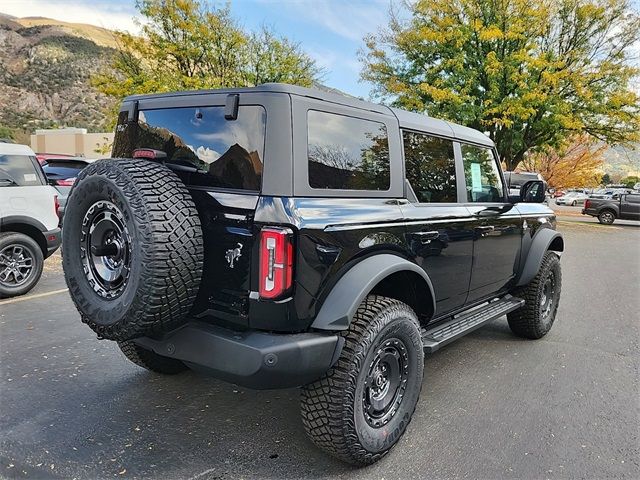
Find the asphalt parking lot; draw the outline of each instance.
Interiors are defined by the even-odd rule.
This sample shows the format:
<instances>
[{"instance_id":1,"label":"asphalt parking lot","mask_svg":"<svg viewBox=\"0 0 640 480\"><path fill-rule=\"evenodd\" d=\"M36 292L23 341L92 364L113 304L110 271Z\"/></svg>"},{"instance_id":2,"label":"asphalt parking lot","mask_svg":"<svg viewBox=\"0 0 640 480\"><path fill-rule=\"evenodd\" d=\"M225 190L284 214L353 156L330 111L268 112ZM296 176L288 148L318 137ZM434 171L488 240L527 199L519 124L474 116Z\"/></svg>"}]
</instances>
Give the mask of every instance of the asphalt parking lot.
<instances>
[{"instance_id":1,"label":"asphalt parking lot","mask_svg":"<svg viewBox=\"0 0 640 480\"><path fill-rule=\"evenodd\" d=\"M126 361L113 342L100 341L80 321L65 288L58 255L49 259L41 284L26 297L0 302L0 478L134 478L147 477L175 479L281 478L529 478L640 478L640 225L622 221L606 227L589 218L563 217L558 226L565 236L566 252L562 257L563 291L556 325L542 341L525 341L511 335L504 317L427 358L422 395L411 425L397 447L383 461L361 470L347 466L318 451L305 436L298 414L298 390L255 392L193 373L170 377L151 374Z\"/></svg>"}]
</instances>

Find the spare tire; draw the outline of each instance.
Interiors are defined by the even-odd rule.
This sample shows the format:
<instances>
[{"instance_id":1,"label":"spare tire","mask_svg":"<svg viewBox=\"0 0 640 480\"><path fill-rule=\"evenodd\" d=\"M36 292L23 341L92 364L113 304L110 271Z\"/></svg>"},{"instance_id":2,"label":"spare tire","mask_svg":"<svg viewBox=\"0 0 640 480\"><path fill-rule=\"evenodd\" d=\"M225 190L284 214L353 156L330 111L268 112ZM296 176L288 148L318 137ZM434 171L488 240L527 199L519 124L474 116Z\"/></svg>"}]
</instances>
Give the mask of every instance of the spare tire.
<instances>
[{"instance_id":1,"label":"spare tire","mask_svg":"<svg viewBox=\"0 0 640 480\"><path fill-rule=\"evenodd\" d=\"M177 328L185 322L197 295L203 268L203 240L199 217L191 195L178 177L164 165L145 160L111 159L97 161L84 169L78 176L67 203L63 231L63 268L71 296L82 318L101 338L123 341L142 336L156 335Z\"/></svg>"}]
</instances>

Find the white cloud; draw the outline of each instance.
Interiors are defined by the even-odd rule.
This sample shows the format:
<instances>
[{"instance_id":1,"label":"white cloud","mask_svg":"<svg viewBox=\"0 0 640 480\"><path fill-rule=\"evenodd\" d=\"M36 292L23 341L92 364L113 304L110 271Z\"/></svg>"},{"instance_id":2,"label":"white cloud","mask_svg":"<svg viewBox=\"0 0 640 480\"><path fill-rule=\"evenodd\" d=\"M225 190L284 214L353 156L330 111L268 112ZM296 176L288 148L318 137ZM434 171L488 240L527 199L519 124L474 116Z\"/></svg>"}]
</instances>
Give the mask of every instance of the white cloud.
<instances>
[{"instance_id":1,"label":"white cloud","mask_svg":"<svg viewBox=\"0 0 640 480\"><path fill-rule=\"evenodd\" d=\"M317 24L346 39L353 41L361 41L365 35L376 31L379 25L386 24L390 0L347 1L341 0L302 0L284 1L280 0L281 8L286 8L294 17L303 19L311 23ZM274 0L258 0L271 6Z\"/></svg>"},{"instance_id":2,"label":"white cloud","mask_svg":"<svg viewBox=\"0 0 640 480\"><path fill-rule=\"evenodd\" d=\"M135 25L134 18L136 12L134 8L134 2L124 5L109 1L101 0L90 3L78 0L1 0L0 5L0 12L18 17L25 17L40 16L73 23L84 23L111 29L124 30L135 33L140 29Z\"/></svg>"},{"instance_id":3,"label":"white cloud","mask_svg":"<svg viewBox=\"0 0 640 480\"><path fill-rule=\"evenodd\" d=\"M193 151L197 156L200 160L208 164L212 163L218 159L222 155L220 153L214 150L204 146L200 146L195 149L190 145L186 146Z\"/></svg>"}]
</instances>

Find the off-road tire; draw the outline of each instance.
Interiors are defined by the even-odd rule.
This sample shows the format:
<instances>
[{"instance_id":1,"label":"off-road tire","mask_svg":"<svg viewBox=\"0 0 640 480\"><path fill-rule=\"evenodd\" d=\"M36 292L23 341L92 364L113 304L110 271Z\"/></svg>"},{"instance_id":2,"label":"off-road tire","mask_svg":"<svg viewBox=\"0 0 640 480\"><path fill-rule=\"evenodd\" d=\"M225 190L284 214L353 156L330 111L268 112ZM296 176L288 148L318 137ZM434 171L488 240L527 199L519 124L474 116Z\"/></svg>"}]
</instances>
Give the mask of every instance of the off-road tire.
<instances>
[{"instance_id":1,"label":"off-road tire","mask_svg":"<svg viewBox=\"0 0 640 480\"><path fill-rule=\"evenodd\" d=\"M611 210L605 209L599 213L598 218L599 223L607 225L610 225L614 223L616 217L615 213Z\"/></svg>"},{"instance_id":2,"label":"off-road tire","mask_svg":"<svg viewBox=\"0 0 640 480\"><path fill-rule=\"evenodd\" d=\"M23 248L28 254L32 261L32 267L27 278L21 281L25 282L18 285L11 285L12 281L3 282L0 278L0 298L7 298L22 295L30 291L38 282L42 274L44 262L43 251L36 241L30 237L24 234L16 232L5 232L0 234L0 253L12 246ZM0 274L4 271L4 263L0 260ZM9 278L15 279L12 273Z\"/></svg>"},{"instance_id":3,"label":"off-road tire","mask_svg":"<svg viewBox=\"0 0 640 480\"><path fill-rule=\"evenodd\" d=\"M302 388L301 401L302 422L307 433L313 442L323 450L349 463L360 466L374 463L387 454L404 433L414 412L421 389L424 364L424 355L418 320L412 309L407 305L394 299L373 295L366 298L357 311L349 328L343 335L345 342L341 355L334 366L320 379ZM400 403L395 413L385 425L375 428L369 424L364 412L364 384L373 361L385 345L394 339L400 339L406 348L408 372Z\"/></svg>"},{"instance_id":4,"label":"off-road tire","mask_svg":"<svg viewBox=\"0 0 640 480\"><path fill-rule=\"evenodd\" d=\"M553 325L559 304L561 288L561 271L559 257L555 252L548 251L543 258L539 271L532 281L524 287L513 292L514 295L525 300L524 306L508 314L508 323L512 331L518 336L530 339L539 339L546 335ZM552 303L548 311L543 306L545 295L545 283L552 274L555 284L553 292Z\"/></svg>"},{"instance_id":5,"label":"off-road tire","mask_svg":"<svg viewBox=\"0 0 640 480\"><path fill-rule=\"evenodd\" d=\"M63 262L65 277L72 298L84 322L102 338L123 341L137 337L158 334L175 329L183 324L195 301L202 276L203 262L203 238L200 222L193 199L183 183L169 168L157 163L139 159L110 159L94 162L79 174L66 206L63 234L64 253ZM87 231L87 218L93 209L104 209L107 204L117 212L130 240L127 244L129 264L126 281L122 283L119 293L111 298L95 286L97 282L86 273L89 269L86 264L87 246L82 240Z\"/></svg>"},{"instance_id":6,"label":"off-road tire","mask_svg":"<svg viewBox=\"0 0 640 480\"><path fill-rule=\"evenodd\" d=\"M159 355L138 345L131 341L117 342L123 354L133 363L150 371L163 374L172 375L180 373L188 369L185 364L178 360Z\"/></svg>"}]
</instances>

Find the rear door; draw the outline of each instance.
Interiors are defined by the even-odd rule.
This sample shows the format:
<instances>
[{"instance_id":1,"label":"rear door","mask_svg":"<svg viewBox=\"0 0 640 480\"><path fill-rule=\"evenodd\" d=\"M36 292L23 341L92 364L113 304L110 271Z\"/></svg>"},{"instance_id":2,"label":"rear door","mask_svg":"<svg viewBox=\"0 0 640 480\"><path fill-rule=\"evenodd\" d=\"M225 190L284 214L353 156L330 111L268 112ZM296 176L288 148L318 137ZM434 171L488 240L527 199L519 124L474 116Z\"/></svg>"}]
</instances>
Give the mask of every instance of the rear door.
<instances>
[{"instance_id":1,"label":"rear door","mask_svg":"<svg viewBox=\"0 0 640 480\"><path fill-rule=\"evenodd\" d=\"M440 316L463 305L466 300L472 267L473 234L468 211L463 204L458 203L457 179L462 176L461 170L456 166L453 141L419 132L403 131L403 137L406 179L414 195L408 195L412 200L409 204L401 206L406 222L408 244L416 262L423 267L433 284L436 301L436 316Z\"/></svg>"},{"instance_id":2,"label":"rear door","mask_svg":"<svg viewBox=\"0 0 640 480\"><path fill-rule=\"evenodd\" d=\"M205 257L203 279L194 310L197 316L211 316L248 327L248 304L252 264L254 214L262 186L267 110L259 95L241 94L235 115L224 111L229 95L214 94L155 98L140 101L137 110L137 121L128 122L129 112L122 111L113 153L114 157L131 157L135 148L149 148L166 153L165 164L183 180L196 203L203 230Z\"/></svg>"},{"instance_id":3,"label":"rear door","mask_svg":"<svg viewBox=\"0 0 640 480\"><path fill-rule=\"evenodd\" d=\"M471 225L474 231L473 264L467 302L473 302L495 293L506 287L510 280L515 276L520 254L523 226L521 216L516 208L508 202L497 158L492 149L469 144L460 143L460 151L465 176L466 206L472 217Z\"/></svg>"}]
</instances>

